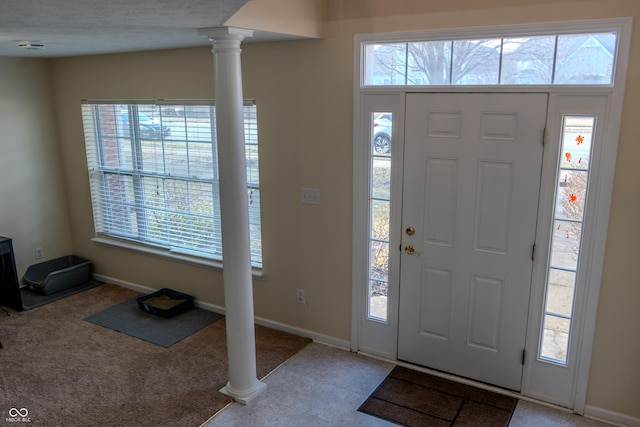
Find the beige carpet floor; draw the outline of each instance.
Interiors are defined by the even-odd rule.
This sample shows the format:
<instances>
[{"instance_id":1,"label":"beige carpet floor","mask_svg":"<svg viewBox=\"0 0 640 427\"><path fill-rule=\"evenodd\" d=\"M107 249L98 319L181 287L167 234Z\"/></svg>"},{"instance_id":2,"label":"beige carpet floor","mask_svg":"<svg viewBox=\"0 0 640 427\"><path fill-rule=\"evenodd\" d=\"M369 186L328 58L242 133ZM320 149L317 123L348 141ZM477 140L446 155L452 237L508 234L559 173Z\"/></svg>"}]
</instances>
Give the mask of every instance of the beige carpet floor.
<instances>
[{"instance_id":1,"label":"beige carpet floor","mask_svg":"<svg viewBox=\"0 0 640 427\"><path fill-rule=\"evenodd\" d=\"M32 425L61 426L199 426L231 401L218 391L228 381L225 323L223 318L168 348L162 347L82 320L83 318L141 294L119 286L106 284L26 312L13 312L11 317L0 311L0 341L4 345L0 350L0 421L4 422L12 408L25 412ZM311 340L256 325L257 368L258 378L262 378L307 344Z\"/></svg>"}]
</instances>

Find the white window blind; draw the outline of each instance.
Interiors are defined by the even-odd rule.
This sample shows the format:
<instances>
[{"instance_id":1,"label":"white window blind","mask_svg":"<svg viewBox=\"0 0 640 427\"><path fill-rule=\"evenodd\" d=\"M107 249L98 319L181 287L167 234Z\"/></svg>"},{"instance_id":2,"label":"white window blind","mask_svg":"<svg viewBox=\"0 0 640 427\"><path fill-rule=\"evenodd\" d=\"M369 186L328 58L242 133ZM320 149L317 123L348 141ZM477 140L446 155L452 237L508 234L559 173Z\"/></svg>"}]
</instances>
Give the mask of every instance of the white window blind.
<instances>
[{"instance_id":1,"label":"white window blind","mask_svg":"<svg viewBox=\"0 0 640 427\"><path fill-rule=\"evenodd\" d=\"M221 229L217 149L215 123L215 103L189 102L171 103L163 102L83 101L82 110L95 226L97 236L117 238L166 249L173 252L209 258L222 261L222 236ZM247 190L252 266L262 268L259 168L258 162L257 118L255 102L246 102L244 108L244 127L248 186Z\"/></svg>"}]
</instances>

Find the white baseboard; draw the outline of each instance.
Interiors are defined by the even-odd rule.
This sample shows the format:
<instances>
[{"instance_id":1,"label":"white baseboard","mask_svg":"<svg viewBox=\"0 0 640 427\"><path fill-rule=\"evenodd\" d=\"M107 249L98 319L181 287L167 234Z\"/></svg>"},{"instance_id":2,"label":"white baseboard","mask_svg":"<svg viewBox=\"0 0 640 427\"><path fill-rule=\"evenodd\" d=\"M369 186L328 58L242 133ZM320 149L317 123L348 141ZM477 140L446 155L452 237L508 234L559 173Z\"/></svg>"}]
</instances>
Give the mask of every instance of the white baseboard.
<instances>
[{"instance_id":1,"label":"white baseboard","mask_svg":"<svg viewBox=\"0 0 640 427\"><path fill-rule=\"evenodd\" d=\"M107 283L114 284L127 288L141 292L145 294L154 292L160 289L153 288L121 280L115 278L94 273L92 276L95 280Z\"/></svg>"},{"instance_id":2,"label":"white baseboard","mask_svg":"<svg viewBox=\"0 0 640 427\"><path fill-rule=\"evenodd\" d=\"M225 315L225 309L224 307L208 303L197 300L195 300L195 306L202 309L213 312L223 315Z\"/></svg>"},{"instance_id":3,"label":"white baseboard","mask_svg":"<svg viewBox=\"0 0 640 427\"><path fill-rule=\"evenodd\" d=\"M341 349L350 350L350 341L346 340L342 340L331 336L320 334L315 332L259 317L254 317L255 323L259 325L311 339L315 342ZM159 290L130 282L125 281L102 275L97 274L93 274L94 279L102 282L115 284L127 288L147 294ZM225 314L225 308L220 306L196 300L194 306L223 315Z\"/></svg>"},{"instance_id":4,"label":"white baseboard","mask_svg":"<svg viewBox=\"0 0 640 427\"><path fill-rule=\"evenodd\" d=\"M312 339L315 342L329 346L345 350L350 351L350 341L343 340L304 329L284 324L271 320L258 317L255 317L255 323L264 326L277 330Z\"/></svg>"},{"instance_id":5,"label":"white baseboard","mask_svg":"<svg viewBox=\"0 0 640 427\"><path fill-rule=\"evenodd\" d=\"M609 423L617 426L632 427L640 427L640 418L636 418L631 416L611 411L598 407L587 405L585 409L584 417L593 419Z\"/></svg>"}]
</instances>

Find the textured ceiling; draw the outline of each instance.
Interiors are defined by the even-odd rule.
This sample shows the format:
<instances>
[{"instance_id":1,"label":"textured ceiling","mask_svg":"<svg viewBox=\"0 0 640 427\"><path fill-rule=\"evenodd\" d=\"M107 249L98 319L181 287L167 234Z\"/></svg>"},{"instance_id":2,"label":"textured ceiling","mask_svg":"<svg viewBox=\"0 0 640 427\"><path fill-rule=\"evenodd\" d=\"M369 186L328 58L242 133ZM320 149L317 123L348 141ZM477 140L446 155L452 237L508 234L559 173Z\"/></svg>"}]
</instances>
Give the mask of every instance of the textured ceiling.
<instances>
[{"instance_id":1,"label":"textured ceiling","mask_svg":"<svg viewBox=\"0 0 640 427\"><path fill-rule=\"evenodd\" d=\"M220 27L249 0L0 0L0 56L47 57L59 57L202 46L210 45L207 37L198 35L198 28ZM41 41L46 45L43 50L20 49L17 42L22 40ZM273 35L256 33L257 39L273 39Z\"/></svg>"}]
</instances>

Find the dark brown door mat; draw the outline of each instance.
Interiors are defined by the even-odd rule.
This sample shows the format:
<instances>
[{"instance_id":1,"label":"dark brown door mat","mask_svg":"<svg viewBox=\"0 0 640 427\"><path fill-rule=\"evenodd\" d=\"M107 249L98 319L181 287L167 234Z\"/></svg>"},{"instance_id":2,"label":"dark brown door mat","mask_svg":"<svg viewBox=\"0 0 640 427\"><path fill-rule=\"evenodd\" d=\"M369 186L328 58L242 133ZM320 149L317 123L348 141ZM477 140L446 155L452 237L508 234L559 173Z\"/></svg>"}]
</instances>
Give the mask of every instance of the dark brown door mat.
<instances>
[{"instance_id":1,"label":"dark brown door mat","mask_svg":"<svg viewBox=\"0 0 640 427\"><path fill-rule=\"evenodd\" d=\"M360 407L358 411L406 426L474 426L478 427L491 426L501 427L508 426L517 403L518 399L409 369L396 366L387 377Z\"/></svg>"}]
</instances>

